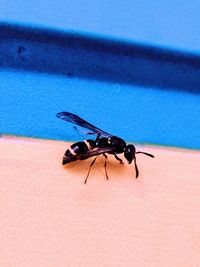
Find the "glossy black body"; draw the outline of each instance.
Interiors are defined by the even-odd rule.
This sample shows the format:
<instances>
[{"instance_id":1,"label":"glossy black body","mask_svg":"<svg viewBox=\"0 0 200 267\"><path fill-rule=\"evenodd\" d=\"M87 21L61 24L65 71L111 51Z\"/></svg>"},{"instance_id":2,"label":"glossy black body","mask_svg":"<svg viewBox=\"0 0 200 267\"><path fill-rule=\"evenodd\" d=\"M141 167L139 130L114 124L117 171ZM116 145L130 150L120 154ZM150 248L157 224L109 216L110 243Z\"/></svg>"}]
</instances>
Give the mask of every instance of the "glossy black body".
<instances>
[{"instance_id":1,"label":"glossy black body","mask_svg":"<svg viewBox=\"0 0 200 267\"><path fill-rule=\"evenodd\" d=\"M67 149L64 155L62 164L64 165L71 162L78 160L82 160L87 159L93 156L95 156L106 153L111 154L116 154L123 153L125 148L126 148L126 144L124 140L120 138L114 136L109 138L101 137L96 139L95 141L91 139L85 140L84 141L75 143L70 146L70 149Z\"/></svg>"},{"instance_id":2,"label":"glossy black body","mask_svg":"<svg viewBox=\"0 0 200 267\"><path fill-rule=\"evenodd\" d=\"M116 155L123 153L125 157L129 164L134 161L136 173L136 178L140 175L137 167L135 154L140 153L144 154L153 158L154 156L148 153L139 151L137 153L134 145L130 144L127 145L125 141L121 138L112 135L100 129L86 121L82 119L78 116L74 114L67 112L61 112L56 115L57 117L66 121L88 129L94 131L88 134L96 134L97 136L95 140L90 139L75 143L70 146L66 151L64 155L62 164L64 165L73 162L77 160L84 160L94 156L96 157L91 164L88 174L85 181L85 184L89 175L90 170L96 159L98 155L103 154L106 159L105 162L105 169L107 180L108 178L106 169L106 165L107 155L105 154L110 154L114 155L117 160L123 163L122 159L121 159Z\"/></svg>"}]
</instances>

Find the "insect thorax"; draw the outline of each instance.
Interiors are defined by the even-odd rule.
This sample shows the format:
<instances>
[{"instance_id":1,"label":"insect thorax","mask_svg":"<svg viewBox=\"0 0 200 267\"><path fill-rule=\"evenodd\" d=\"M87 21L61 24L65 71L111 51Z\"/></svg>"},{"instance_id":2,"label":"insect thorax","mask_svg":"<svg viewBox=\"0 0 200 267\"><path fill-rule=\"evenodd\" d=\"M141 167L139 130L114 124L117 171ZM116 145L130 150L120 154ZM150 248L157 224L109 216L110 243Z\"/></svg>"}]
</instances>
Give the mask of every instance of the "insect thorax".
<instances>
[{"instance_id":1,"label":"insect thorax","mask_svg":"<svg viewBox=\"0 0 200 267\"><path fill-rule=\"evenodd\" d=\"M115 148L116 153L123 153L125 149L126 145L126 143L123 139L116 136L113 136L109 138L108 137L108 141L109 145L113 147L114 148Z\"/></svg>"}]
</instances>

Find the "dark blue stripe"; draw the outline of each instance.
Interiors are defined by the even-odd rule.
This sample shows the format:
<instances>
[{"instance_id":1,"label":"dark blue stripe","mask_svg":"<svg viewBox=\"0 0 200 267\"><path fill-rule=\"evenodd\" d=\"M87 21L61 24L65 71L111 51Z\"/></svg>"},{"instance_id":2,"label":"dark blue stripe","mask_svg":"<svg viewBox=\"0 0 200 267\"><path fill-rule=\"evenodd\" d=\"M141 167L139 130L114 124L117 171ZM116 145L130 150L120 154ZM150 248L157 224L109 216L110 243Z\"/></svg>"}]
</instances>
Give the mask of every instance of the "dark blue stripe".
<instances>
[{"instance_id":1,"label":"dark blue stripe","mask_svg":"<svg viewBox=\"0 0 200 267\"><path fill-rule=\"evenodd\" d=\"M15 69L50 73L51 74L61 74L65 76L92 79L99 81L159 88L160 89L171 89L179 91L187 91L196 93L200 93L200 57L197 55L159 48L132 43L115 41L98 37L57 31L6 24L0 24L0 68L13 68Z\"/></svg>"}]
</instances>

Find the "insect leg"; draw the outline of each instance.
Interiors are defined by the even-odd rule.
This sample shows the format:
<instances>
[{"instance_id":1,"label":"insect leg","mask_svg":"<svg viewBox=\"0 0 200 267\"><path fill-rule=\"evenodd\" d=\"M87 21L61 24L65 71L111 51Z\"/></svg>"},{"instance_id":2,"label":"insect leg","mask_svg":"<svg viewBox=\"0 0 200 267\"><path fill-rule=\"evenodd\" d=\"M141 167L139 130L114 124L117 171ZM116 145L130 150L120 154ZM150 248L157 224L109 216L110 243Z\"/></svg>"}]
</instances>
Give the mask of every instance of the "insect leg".
<instances>
[{"instance_id":1,"label":"insect leg","mask_svg":"<svg viewBox=\"0 0 200 267\"><path fill-rule=\"evenodd\" d=\"M114 153L115 158L119 161L120 161L121 164L124 164L122 160L123 159L121 159L115 154Z\"/></svg>"},{"instance_id":2,"label":"insect leg","mask_svg":"<svg viewBox=\"0 0 200 267\"><path fill-rule=\"evenodd\" d=\"M136 177L137 179L139 175L139 171L136 163L136 159L135 157L134 162L136 173Z\"/></svg>"},{"instance_id":3,"label":"insect leg","mask_svg":"<svg viewBox=\"0 0 200 267\"><path fill-rule=\"evenodd\" d=\"M98 156L96 156L94 160L92 162L89 168L89 169L88 173L84 182L86 184L88 178L90 173L91 168L94 164Z\"/></svg>"},{"instance_id":4,"label":"insect leg","mask_svg":"<svg viewBox=\"0 0 200 267\"><path fill-rule=\"evenodd\" d=\"M105 167L105 173L107 180L109 179L108 176L107 171L107 167L106 169L107 165L107 156L104 152L103 155L105 158L104 169Z\"/></svg>"}]
</instances>

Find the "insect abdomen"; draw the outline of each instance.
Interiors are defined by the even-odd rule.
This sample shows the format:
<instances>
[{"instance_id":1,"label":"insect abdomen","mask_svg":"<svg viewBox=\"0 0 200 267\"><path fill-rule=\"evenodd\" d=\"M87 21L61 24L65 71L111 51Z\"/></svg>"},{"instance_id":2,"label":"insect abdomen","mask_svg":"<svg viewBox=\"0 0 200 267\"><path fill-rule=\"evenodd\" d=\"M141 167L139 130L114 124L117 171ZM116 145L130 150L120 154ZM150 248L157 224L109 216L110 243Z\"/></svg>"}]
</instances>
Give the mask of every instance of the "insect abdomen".
<instances>
[{"instance_id":1,"label":"insect abdomen","mask_svg":"<svg viewBox=\"0 0 200 267\"><path fill-rule=\"evenodd\" d=\"M71 149L67 149L63 157L63 160L62 165L64 165L71 162L76 161L77 158L75 154L71 152Z\"/></svg>"},{"instance_id":2,"label":"insect abdomen","mask_svg":"<svg viewBox=\"0 0 200 267\"><path fill-rule=\"evenodd\" d=\"M89 150L86 144L84 143L86 142L78 142L73 144L72 144L69 149L67 149L64 155L62 165L64 165L68 163L74 162L75 161L79 158L78 155L86 153Z\"/></svg>"}]
</instances>

